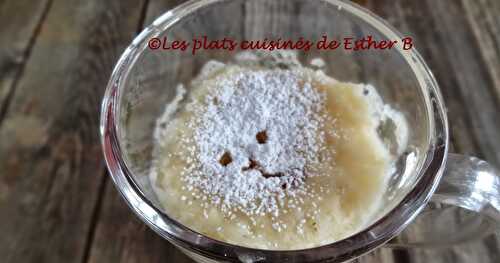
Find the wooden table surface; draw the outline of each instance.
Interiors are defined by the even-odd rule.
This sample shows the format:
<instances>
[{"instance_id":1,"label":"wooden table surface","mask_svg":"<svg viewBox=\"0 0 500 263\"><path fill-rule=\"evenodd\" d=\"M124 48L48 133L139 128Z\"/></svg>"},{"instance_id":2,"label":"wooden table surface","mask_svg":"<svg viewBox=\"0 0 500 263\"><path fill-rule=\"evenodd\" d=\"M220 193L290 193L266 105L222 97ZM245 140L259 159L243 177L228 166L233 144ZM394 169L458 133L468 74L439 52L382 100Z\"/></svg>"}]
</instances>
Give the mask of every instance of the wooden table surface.
<instances>
[{"instance_id":1,"label":"wooden table surface","mask_svg":"<svg viewBox=\"0 0 500 263\"><path fill-rule=\"evenodd\" d=\"M192 262L181 253L146 227L128 208L115 189L107 174L103 160L98 132L99 108L105 87L113 67L120 54L138 32L160 14L182 2L174 0L0 0L0 262L12 263L37 262L88 263L111 262ZM500 0L494 0L366 0L356 1L383 17L405 34L413 36L420 51L436 76L446 101L449 113L452 147L454 151L478 156L500 167ZM380 249L361 258L358 262L500 262L500 238L492 236L484 240L443 250L418 250L409 252Z\"/></svg>"}]
</instances>

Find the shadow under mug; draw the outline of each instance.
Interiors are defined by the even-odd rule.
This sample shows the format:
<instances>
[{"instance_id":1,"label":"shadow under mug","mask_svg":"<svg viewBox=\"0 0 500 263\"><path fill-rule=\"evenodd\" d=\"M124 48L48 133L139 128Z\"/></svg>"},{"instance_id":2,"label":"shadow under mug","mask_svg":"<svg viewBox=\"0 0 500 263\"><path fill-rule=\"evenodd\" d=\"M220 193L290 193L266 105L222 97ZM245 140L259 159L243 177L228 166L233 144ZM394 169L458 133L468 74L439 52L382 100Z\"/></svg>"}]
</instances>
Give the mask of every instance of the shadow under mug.
<instances>
[{"instance_id":1,"label":"shadow under mug","mask_svg":"<svg viewBox=\"0 0 500 263\"><path fill-rule=\"evenodd\" d=\"M148 41L153 38L174 40L191 39L204 35L211 39L229 37L233 39L320 39L325 35L331 38L372 36L376 39L396 40L404 38L382 19L351 2L339 0L203 0L187 2L163 14L137 36L123 54L114 69L103 100L100 129L105 158L112 180L132 210L149 226L161 236L183 250L188 255L200 262L342 262L350 260L383 245L404 248L419 246L444 246L479 238L498 229L500 220L500 180L498 171L484 161L471 157L448 153L448 127L445 107L434 77L420 56L414 49L406 50L400 45L390 50L369 50L358 52L344 50L299 52L299 58L304 63L317 56L325 61L324 73L343 81L374 84L384 101L403 113L408 121L410 133L406 151L398 157L381 206L372 223L362 230L332 244L308 249L279 251L248 248L218 241L191 230L166 214L155 196L147 176L154 146L153 133L156 121L166 105L174 99L176 83L188 83L199 72L200 66L209 60L229 61L235 53L222 50L199 50L195 56L188 52L148 49ZM432 203L454 205L474 212L469 218L458 226L461 231L446 231L446 227L431 224L446 210L438 209L421 213L432 198ZM409 235L394 239L417 217L431 219L417 239ZM390 136L384 138L391 150L397 146Z\"/></svg>"}]
</instances>

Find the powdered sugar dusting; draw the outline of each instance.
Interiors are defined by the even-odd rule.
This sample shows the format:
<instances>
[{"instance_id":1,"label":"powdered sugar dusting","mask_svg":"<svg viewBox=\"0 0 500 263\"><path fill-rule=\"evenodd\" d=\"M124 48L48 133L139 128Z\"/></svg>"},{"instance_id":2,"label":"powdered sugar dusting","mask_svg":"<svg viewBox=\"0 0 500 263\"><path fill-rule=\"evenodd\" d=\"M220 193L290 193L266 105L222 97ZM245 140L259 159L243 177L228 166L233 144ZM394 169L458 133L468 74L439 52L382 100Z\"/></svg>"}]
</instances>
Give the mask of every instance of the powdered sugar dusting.
<instances>
[{"instance_id":1,"label":"powdered sugar dusting","mask_svg":"<svg viewBox=\"0 0 500 263\"><path fill-rule=\"evenodd\" d=\"M155 147L150 178L158 198L167 212L182 223L204 235L228 242L252 247L282 249L298 249L330 243L358 230L370 219L385 186L384 179L390 160L389 149L385 144L393 145L391 141L384 142L381 138L398 139L397 149L392 146L391 151L397 154L400 148L399 137L389 134L403 131L398 122L390 113L401 114L382 102L375 89L369 85L339 82L325 74L317 63L311 67L303 66L294 54L285 52L249 53L243 52L227 63L212 61L206 63L199 74L183 89L182 85L178 87L177 95L157 121L154 135ZM377 156L378 161L373 163L373 156Z\"/></svg>"},{"instance_id":2,"label":"powdered sugar dusting","mask_svg":"<svg viewBox=\"0 0 500 263\"><path fill-rule=\"evenodd\" d=\"M243 67L232 65L230 69L212 79L206 78L222 68L219 64L208 63L197 84L205 86L210 92L201 98L191 101L186 107L194 116L187 125L195 133L181 137L182 143L191 146L188 156L183 157L188 164L182 173L182 181L195 198L205 200L205 209L216 204L230 219L233 212L240 211L250 216L271 214L274 218L287 209L300 205L304 197L313 199L315 195L304 182L308 177L321 175L317 171L323 163L331 164L333 151L325 146L323 125L325 121L333 121L323 111L325 95L313 87L313 71L307 72L301 68L295 68L297 63L293 63L289 69L264 69L256 67ZM275 219L272 227L279 230L285 226ZM288 203L283 202L288 196Z\"/></svg>"}]
</instances>

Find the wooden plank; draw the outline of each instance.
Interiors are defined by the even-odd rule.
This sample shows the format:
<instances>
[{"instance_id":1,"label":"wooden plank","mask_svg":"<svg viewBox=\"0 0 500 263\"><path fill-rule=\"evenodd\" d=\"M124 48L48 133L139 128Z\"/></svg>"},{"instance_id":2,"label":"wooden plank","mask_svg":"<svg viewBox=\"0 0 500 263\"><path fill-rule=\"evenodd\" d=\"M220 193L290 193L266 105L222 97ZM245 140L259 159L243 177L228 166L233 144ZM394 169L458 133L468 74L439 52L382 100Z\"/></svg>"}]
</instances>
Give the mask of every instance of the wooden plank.
<instances>
[{"instance_id":1,"label":"wooden plank","mask_svg":"<svg viewBox=\"0 0 500 263\"><path fill-rule=\"evenodd\" d=\"M463 13L470 12L456 1L422 1L416 2L404 1L390 2L370 1L369 5L374 11L387 19L401 31L414 37L417 42L416 48L421 52L437 79L446 101L450 123L450 130L453 144L458 152L480 156L497 165L499 161L498 154L500 147L494 134L500 127L497 120L498 116L498 100L491 94L495 87L493 73L499 69L494 67L495 61L485 64L483 60L491 50L485 50L484 44L480 44L483 36L478 30L471 30L471 19L467 20ZM498 262L500 248L497 237L490 237L485 240L457 246L451 249L431 250L415 250L410 252L411 262ZM447 218L440 218L445 222L448 218L452 223L462 217L455 211ZM485 12L487 5L475 6ZM447 225L448 229L453 226Z\"/></svg>"},{"instance_id":2,"label":"wooden plank","mask_svg":"<svg viewBox=\"0 0 500 263\"><path fill-rule=\"evenodd\" d=\"M177 263L192 262L190 259L167 241L163 239L153 231L143 222L136 216L135 216L119 194L110 180L108 180L102 206L100 209L99 218L94 239L90 253L88 263L95 263L121 262L125 263L146 262L173 262Z\"/></svg>"},{"instance_id":3,"label":"wooden plank","mask_svg":"<svg viewBox=\"0 0 500 263\"><path fill-rule=\"evenodd\" d=\"M103 180L104 167L98 133L99 105L112 67L120 53L131 39L139 18L140 2L119 0L109 1L91 0L87 1L55 0L41 29L0 130L0 231L3 236L0 240L0 254L3 262L82 262L85 252L92 216ZM29 1L33 4L38 1Z\"/></svg>"},{"instance_id":4,"label":"wooden plank","mask_svg":"<svg viewBox=\"0 0 500 263\"><path fill-rule=\"evenodd\" d=\"M0 28L0 124L8 107L8 100L12 97L16 85L23 71L25 63L28 57L35 40L41 24L45 17L51 2L48 0L35 1L27 0L6 0L0 4L0 25L10 25L1 27Z\"/></svg>"},{"instance_id":5,"label":"wooden plank","mask_svg":"<svg viewBox=\"0 0 500 263\"><path fill-rule=\"evenodd\" d=\"M93 241L87 262L93 263L124 262L128 263L141 262L172 262L179 263L194 262L167 241L163 239L143 223L130 209L119 194L111 181L108 179L105 193L99 213ZM138 28L142 29L145 25L149 25L155 18L184 1L174 1L170 0L158 1L146 1L142 8L146 11L144 21L138 22Z\"/></svg>"},{"instance_id":6,"label":"wooden plank","mask_svg":"<svg viewBox=\"0 0 500 263\"><path fill-rule=\"evenodd\" d=\"M470 132L468 123L466 109L463 105L463 101L461 97L457 92L456 88L455 72L451 71L448 60L444 56L443 49L446 45L445 39L435 32L436 22L429 14L430 10L421 3L412 5L405 1L399 1L391 2L371 0L367 5L373 11L384 18L406 36L411 36L415 41L416 47L432 70L439 84L447 106L449 113L453 115L453 122L450 122L450 131L452 135L452 142L460 145L461 147L477 151L477 147ZM446 1L453 5L452 1Z\"/></svg>"},{"instance_id":7,"label":"wooden plank","mask_svg":"<svg viewBox=\"0 0 500 263\"><path fill-rule=\"evenodd\" d=\"M500 124L498 121L498 116L500 109L496 100L492 93L495 88L494 83L488 73L487 66L481 58L480 47L478 44L481 39L476 39L472 33L470 25L464 16L465 10L458 2L454 5L447 4L442 1L438 3L434 3L434 1L428 1L429 9L433 18L435 19L437 32L442 37L441 46L441 51L443 54L443 59L447 59L450 67L449 70L455 74L451 75L456 83L456 87L443 87L443 88L454 92L459 96L467 113L465 117L468 122L472 137L476 139L478 150L474 153L498 166L500 163L500 141L497 137L500 129ZM457 115L453 112L449 112L450 120L453 120ZM442 16L442 12L448 12L448 16Z\"/></svg>"},{"instance_id":8,"label":"wooden plank","mask_svg":"<svg viewBox=\"0 0 500 263\"><path fill-rule=\"evenodd\" d=\"M373 5L375 11L385 17L403 32L414 36L416 40L416 46L430 66L438 81L449 111L451 135L458 151L478 154L494 164L500 164L498 149L500 149L500 143L496 138L495 134L500 126L495 120L499 112L498 101L491 95L496 86L488 72L488 66L483 63L480 52L481 48L477 45L482 36L475 37L468 21L464 15L466 11L458 2L450 1L409 3L405 1L399 1L394 3L382 2Z\"/></svg>"},{"instance_id":9,"label":"wooden plank","mask_svg":"<svg viewBox=\"0 0 500 263\"><path fill-rule=\"evenodd\" d=\"M486 69L494 84L494 92L497 98L497 102L500 103L500 27L497 25L500 25L500 2L495 0L462 0L464 7L464 14L467 18L478 44L482 59L486 65Z\"/></svg>"}]
</instances>

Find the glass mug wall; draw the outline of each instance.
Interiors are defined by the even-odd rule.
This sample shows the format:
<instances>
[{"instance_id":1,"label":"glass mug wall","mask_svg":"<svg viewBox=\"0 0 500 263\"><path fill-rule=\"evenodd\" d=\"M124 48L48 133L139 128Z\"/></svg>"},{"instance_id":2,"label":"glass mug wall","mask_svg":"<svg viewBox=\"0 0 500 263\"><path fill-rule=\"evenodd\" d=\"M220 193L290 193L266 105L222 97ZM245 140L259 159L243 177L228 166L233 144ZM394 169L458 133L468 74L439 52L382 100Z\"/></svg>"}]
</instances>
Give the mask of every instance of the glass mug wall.
<instances>
[{"instance_id":1,"label":"glass mug wall","mask_svg":"<svg viewBox=\"0 0 500 263\"><path fill-rule=\"evenodd\" d=\"M372 36L376 39L398 40L404 38L381 19L362 8L347 1L331 0L229 0L205 0L188 2L162 15L141 33L126 50L115 67L102 104L101 133L106 162L114 183L133 211L148 225L160 235L200 262L342 262L355 258L384 244L398 235L417 217L431 199L435 202L456 205L474 212L470 219L461 226L467 234L442 234L443 228L436 227L418 240L407 240L403 243L391 243L392 246L445 245L481 236L497 229L500 218L500 181L497 171L486 163L474 158L448 153L448 128L445 108L437 85L430 71L415 50L403 50L401 44L390 50L368 50L357 52L341 49L330 51L311 50L299 52L299 58L305 64L313 58L320 58L325 61L324 72L342 81L374 84L384 101L403 112L408 121L410 133L407 149L399 158L383 198L383 204L367 228L335 243L310 249L279 251L253 249L225 243L201 235L180 224L164 212L153 191L148 177L154 141L152 137L156 119L175 96L175 88L178 83L189 83L205 62L212 59L228 62L236 52L221 50L198 50L195 56L190 52L151 50L147 42L154 37L170 40L190 40L204 35L209 39L221 39L228 37L239 41L254 39L320 39L324 35L333 38ZM386 141L393 144L391 136L387 135ZM431 216L440 216L438 209Z\"/></svg>"}]
</instances>

